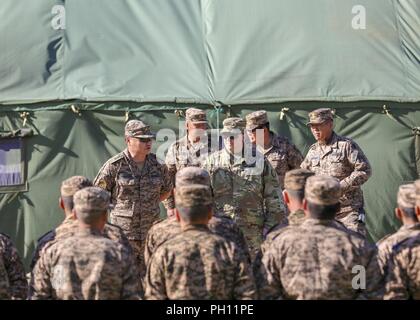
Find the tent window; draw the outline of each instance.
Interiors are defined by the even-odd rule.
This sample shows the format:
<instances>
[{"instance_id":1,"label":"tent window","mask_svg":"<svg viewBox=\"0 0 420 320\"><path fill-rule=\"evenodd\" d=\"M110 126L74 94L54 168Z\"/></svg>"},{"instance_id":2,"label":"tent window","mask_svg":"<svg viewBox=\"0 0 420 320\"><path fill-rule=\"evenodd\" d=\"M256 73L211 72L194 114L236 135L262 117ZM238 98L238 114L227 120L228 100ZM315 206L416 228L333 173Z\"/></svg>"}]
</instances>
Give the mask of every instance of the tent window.
<instances>
[{"instance_id":1,"label":"tent window","mask_svg":"<svg viewBox=\"0 0 420 320\"><path fill-rule=\"evenodd\" d=\"M0 138L0 193L22 191L27 191L27 187L25 170L24 155L24 143L22 137L18 137L14 138Z\"/></svg>"}]
</instances>

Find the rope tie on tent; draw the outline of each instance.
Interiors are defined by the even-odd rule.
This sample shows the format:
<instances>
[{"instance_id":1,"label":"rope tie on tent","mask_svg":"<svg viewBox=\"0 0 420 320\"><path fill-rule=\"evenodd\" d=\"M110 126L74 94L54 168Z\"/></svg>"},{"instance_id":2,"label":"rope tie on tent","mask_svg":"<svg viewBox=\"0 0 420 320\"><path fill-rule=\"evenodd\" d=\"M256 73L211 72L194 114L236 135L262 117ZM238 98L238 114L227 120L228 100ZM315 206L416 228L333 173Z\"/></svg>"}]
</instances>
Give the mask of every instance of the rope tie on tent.
<instances>
[{"instance_id":1,"label":"rope tie on tent","mask_svg":"<svg viewBox=\"0 0 420 320\"><path fill-rule=\"evenodd\" d=\"M78 114L76 115L81 116L81 113L79 108L74 105L71 105L70 107L73 113Z\"/></svg>"},{"instance_id":2,"label":"rope tie on tent","mask_svg":"<svg viewBox=\"0 0 420 320\"><path fill-rule=\"evenodd\" d=\"M383 105L382 109L383 109L382 113L386 114L390 119L398 122L393 116L390 112L386 105Z\"/></svg>"},{"instance_id":3,"label":"rope tie on tent","mask_svg":"<svg viewBox=\"0 0 420 320\"><path fill-rule=\"evenodd\" d=\"M283 120L286 114L290 109L286 107L283 107L280 112L280 117L279 115L280 120Z\"/></svg>"},{"instance_id":4,"label":"rope tie on tent","mask_svg":"<svg viewBox=\"0 0 420 320\"><path fill-rule=\"evenodd\" d=\"M176 109L174 112L177 116L178 118L185 117L185 115L184 110L180 109Z\"/></svg>"},{"instance_id":5,"label":"rope tie on tent","mask_svg":"<svg viewBox=\"0 0 420 320\"><path fill-rule=\"evenodd\" d=\"M27 123L29 115L30 115L29 112L22 112L19 114L21 119L23 119L23 126L25 127Z\"/></svg>"}]
</instances>

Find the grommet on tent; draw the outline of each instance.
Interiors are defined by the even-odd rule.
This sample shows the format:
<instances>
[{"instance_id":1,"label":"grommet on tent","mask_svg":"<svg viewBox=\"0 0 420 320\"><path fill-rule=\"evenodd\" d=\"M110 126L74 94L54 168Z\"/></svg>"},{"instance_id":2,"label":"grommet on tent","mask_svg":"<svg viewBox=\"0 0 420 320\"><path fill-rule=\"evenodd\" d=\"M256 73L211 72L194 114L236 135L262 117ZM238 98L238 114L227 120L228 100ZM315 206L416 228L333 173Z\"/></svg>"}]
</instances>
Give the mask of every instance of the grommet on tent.
<instances>
[{"instance_id":1,"label":"grommet on tent","mask_svg":"<svg viewBox=\"0 0 420 320\"><path fill-rule=\"evenodd\" d=\"M386 105L383 105L382 109L383 109L382 113L386 114L389 118L395 121L397 121L390 112L390 111L387 107Z\"/></svg>"},{"instance_id":2,"label":"grommet on tent","mask_svg":"<svg viewBox=\"0 0 420 320\"><path fill-rule=\"evenodd\" d=\"M81 114L80 109L75 106L76 105L71 105L70 107L73 113L78 114L76 115L81 116Z\"/></svg>"},{"instance_id":3,"label":"grommet on tent","mask_svg":"<svg viewBox=\"0 0 420 320\"><path fill-rule=\"evenodd\" d=\"M127 122L129 120L130 116L130 112L127 110L125 113L125 122Z\"/></svg>"},{"instance_id":4,"label":"grommet on tent","mask_svg":"<svg viewBox=\"0 0 420 320\"><path fill-rule=\"evenodd\" d=\"M180 117L184 118L185 116L184 110L180 109L176 109L174 112L177 116L178 118L182 118Z\"/></svg>"},{"instance_id":5,"label":"grommet on tent","mask_svg":"<svg viewBox=\"0 0 420 320\"><path fill-rule=\"evenodd\" d=\"M286 107L283 107L280 112L279 118L281 119L279 120L283 120L286 114L286 111L287 113L290 109Z\"/></svg>"},{"instance_id":6,"label":"grommet on tent","mask_svg":"<svg viewBox=\"0 0 420 320\"><path fill-rule=\"evenodd\" d=\"M331 114L332 112L333 117L335 117L337 113L337 110L335 109L331 109Z\"/></svg>"},{"instance_id":7,"label":"grommet on tent","mask_svg":"<svg viewBox=\"0 0 420 320\"><path fill-rule=\"evenodd\" d=\"M26 126L28 120L29 114L30 116L29 112L22 112L18 114L21 116L19 117L23 119L23 126Z\"/></svg>"}]
</instances>

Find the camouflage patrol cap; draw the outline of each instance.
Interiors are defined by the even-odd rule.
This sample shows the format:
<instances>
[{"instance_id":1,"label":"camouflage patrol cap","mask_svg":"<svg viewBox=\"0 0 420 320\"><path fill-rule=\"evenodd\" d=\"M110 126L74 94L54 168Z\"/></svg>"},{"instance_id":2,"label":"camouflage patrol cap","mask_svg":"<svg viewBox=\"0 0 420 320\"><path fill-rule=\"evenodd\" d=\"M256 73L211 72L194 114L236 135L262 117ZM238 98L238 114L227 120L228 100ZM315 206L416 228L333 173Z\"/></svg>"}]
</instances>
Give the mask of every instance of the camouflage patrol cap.
<instances>
[{"instance_id":1,"label":"camouflage patrol cap","mask_svg":"<svg viewBox=\"0 0 420 320\"><path fill-rule=\"evenodd\" d=\"M207 123L206 112L202 110L195 108L190 108L186 110L186 121L193 123Z\"/></svg>"},{"instance_id":2,"label":"camouflage patrol cap","mask_svg":"<svg viewBox=\"0 0 420 320\"><path fill-rule=\"evenodd\" d=\"M74 201L74 208L76 212L100 212L105 211L110 208L110 196L108 192L101 188L97 187L87 187L75 193L73 201Z\"/></svg>"},{"instance_id":3,"label":"camouflage patrol cap","mask_svg":"<svg viewBox=\"0 0 420 320\"><path fill-rule=\"evenodd\" d=\"M185 185L175 188L175 199L176 207L183 207L188 208L200 205L209 205L213 202L211 189L207 186L199 184L192 184L188 185Z\"/></svg>"},{"instance_id":4,"label":"camouflage patrol cap","mask_svg":"<svg viewBox=\"0 0 420 320\"><path fill-rule=\"evenodd\" d=\"M72 197L78 191L84 188L92 186L92 182L87 178L83 176L72 176L62 182L60 190L61 196L66 197Z\"/></svg>"},{"instance_id":5,"label":"camouflage patrol cap","mask_svg":"<svg viewBox=\"0 0 420 320\"><path fill-rule=\"evenodd\" d=\"M285 189L287 189L297 191L302 191L305 189L305 185L307 178L314 175L314 172L304 169L296 169L288 171L287 171L285 175L284 184Z\"/></svg>"},{"instance_id":6,"label":"camouflage patrol cap","mask_svg":"<svg viewBox=\"0 0 420 320\"><path fill-rule=\"evenodd\" d=\"M125 128L125 135L127 136L139 138L154 138L155 134L150 130L150 126L139 120L131 120L126 123Z\"/></svg>"},{"instance_id":7,"label":"camouflage patrol cap","mask_svg":"<svg viewBox=\"0 0 420 320\"><path fill-rule=\"evenodd\" d=\"M221 130L221 134L224 135L237 135L242 134L245 127L246 123L242 118L236 117L232 117L230 118L226 118L223 122L223 129Z\"/></svg>"},{"instance_id":8,"label":"camouflage patrol cap","mask_svg":"<svg viewBox=\"0 0 420 320\"><path fill-rule=\"evenodd\" d=\"M176 173L175 183L176 187L178 187L192 184L196 184L208 186L210 187L210 177L209 173L205 170L197 167L187 167L182 169Z\"/></svg>"},{"instance_id":9,"label":"camouflage patrol cap","mask_svg":"<svg viewBox=\"0 0 420 320\"><path fill-rule=\"evenodd\" d=\"M414 182L414 183L416 190L416 201L419 206L420 204L420 179L419 179Z\"/></svg>"},{"instance_id":10,"label":"camouflage patrol cap","mask_svg":"<svg viewBox=\"0 0 420 320\"><path fill-rule=\"evenodd\" d=\"M328 108L319 108L321 109L317 109L309 113L309 121L307 124L307 125L314 124L321 124L329 120L333 121L333 117L332 110Z\"/></svg>"},{"instance_id":11,"label":"camouflage patrol cap","mask_svg":"<svg viewBox=\"0 0 420 320\"><path fill-rule=\"evenodd\" d=\"M267 112L264 110L260 110L251 113L246 116L246 129L251 131L268 123L268 119Z\"/></svg>"},{"instance_id":12,"label":"camouflage patrol cap","mask_svg":"<svg viewBox=\"0 0 420 320\"><path fill-rule=\"evenodd\" d=\"M323 205L333 205L338 203L341 195L340 183L339 180L333 177L325 175L315 175L307 178L305 188L305 199L310 202L314 204Z\"/></svg>"},{"instance_id":13,"label":"camouflage patrol cap","mask_svg":"<svg viewBox=\"0 0 420 320\"><path fill-rule=\"evenodd\" d=\"M400 186L398 192L397 199L397 203L399 207L408 208L414 208L416 204L416 188L414 184L406 184Z\"/></svg>"}]
</instances>

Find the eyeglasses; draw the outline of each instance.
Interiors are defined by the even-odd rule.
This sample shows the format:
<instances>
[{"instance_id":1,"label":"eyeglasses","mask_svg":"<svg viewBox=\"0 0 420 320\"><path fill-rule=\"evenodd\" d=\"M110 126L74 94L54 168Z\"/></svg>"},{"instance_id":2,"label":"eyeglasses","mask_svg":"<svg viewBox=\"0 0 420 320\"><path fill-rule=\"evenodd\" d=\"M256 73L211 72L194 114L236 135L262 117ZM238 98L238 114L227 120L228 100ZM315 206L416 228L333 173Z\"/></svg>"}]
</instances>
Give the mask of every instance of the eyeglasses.
<instances>
[{"instance_id":1,"label":"eyeglasses","mask_svg":"<svg viewBox=\"0 0 420 320\"><path fill-rule=\"evenodd\" d=\"M140 142L144 143L148 143L152 141L152 139L150 138L137 138Z\"/></svg>"}]
</instances>

